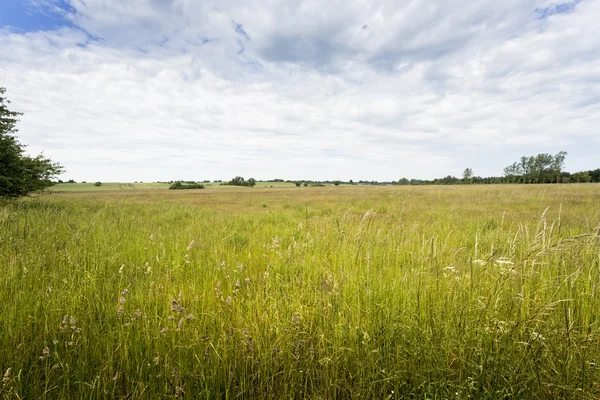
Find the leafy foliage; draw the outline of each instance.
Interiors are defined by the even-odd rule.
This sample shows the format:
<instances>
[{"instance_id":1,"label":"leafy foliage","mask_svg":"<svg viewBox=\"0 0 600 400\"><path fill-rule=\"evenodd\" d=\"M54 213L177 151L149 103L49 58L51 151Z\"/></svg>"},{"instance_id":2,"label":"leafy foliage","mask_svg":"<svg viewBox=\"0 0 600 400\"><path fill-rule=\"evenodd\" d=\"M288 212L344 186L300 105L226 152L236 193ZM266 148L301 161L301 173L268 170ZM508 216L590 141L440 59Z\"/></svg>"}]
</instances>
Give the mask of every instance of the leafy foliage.
<instances>
[{"instance_id":1,"label":"leafy foliage","mask_svg":"<svg viewBox=\"0 0 600 400\"><path fill-rule=\"evenodd\" d=\"M228 182L221 184L224 185L242 186L249 187L253 187L256 185L256 181L254 178L250 178L247 180L240 176L237 176Z\"/></svg>"},{"instance_id":2,"label":"leafy foliage","mask_svg":"<svg viewBox=\"0 0 600 400\"><path fill-rule=\"evenodd\" d=\"M463 173L463 181L466 182L470 182L470 181L473 176L473 170L470 168L466 168Z\"/></svg>"},{"instance_id":3,"label":"leafy foliage","mask_svg":"<svg viewBox=\"0 0 600 400\"><path fill-rule=\"evenodd\" d=\"M25 155L24 150L25 146L19 142L16 136L17 131L16 126L19 117L22 113L8 110L9 99L4 98L5 88L0 88L0 198L13 199L29 195L36 192L40 192L53 184L52 178L63 172L63 168L42 155L32 157Z\"/></svg>"},{"instance_id":4,"label":"leafy foliage","mask_svg":"<svg viewBox=\"0 0 600 400\"><path fill-rule=\"evenodd\" d=\"M562 151L553 156L545 153L530 157L522 156L520 162L516 162L504 168L504 176L511 178L516 182L527 183L545 183L560 182L560 176L567 153Z\"/></svg>"},{"instance_id":5,"label":"leafy foliage","mask_svg":"<svg viewBox=\"0 0 600 400\"><path fill-rule=\"evenodd\" d=\"M188 189L203 189L206 187L202 184L196 183L182 183L181 181L177 181L170 186L169 189L173 190Z\"/></svg>"}]
</instances>

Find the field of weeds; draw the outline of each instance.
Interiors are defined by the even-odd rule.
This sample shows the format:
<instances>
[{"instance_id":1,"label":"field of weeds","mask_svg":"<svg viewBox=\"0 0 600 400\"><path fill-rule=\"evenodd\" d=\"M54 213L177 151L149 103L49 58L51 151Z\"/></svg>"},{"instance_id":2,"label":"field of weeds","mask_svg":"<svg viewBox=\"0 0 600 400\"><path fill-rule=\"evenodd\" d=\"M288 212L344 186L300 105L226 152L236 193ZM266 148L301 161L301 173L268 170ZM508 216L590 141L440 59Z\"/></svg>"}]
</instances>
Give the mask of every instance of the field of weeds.
<instances>
[{"instance_id":1,"label":"field of weeds","mask_svg":"<svg viewBox=\"0 0 600 400\"><path fill-rule=\"evenodd\" d=\"M241 188L184 192L172 191L71 192L0 206L0 396L9 399L70 398L259 398L263 399L440 398L594 399L600 395L600 186L594 185L403 187Z\"/></svg>"}]
</instances>

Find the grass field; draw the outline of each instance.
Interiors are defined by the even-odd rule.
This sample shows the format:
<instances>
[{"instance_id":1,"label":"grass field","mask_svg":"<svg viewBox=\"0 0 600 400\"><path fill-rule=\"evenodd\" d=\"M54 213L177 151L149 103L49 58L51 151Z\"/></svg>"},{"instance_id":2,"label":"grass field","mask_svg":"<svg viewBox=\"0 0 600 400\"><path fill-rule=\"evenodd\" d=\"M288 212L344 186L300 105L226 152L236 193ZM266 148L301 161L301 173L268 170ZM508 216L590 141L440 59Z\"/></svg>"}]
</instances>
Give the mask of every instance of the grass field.
<instances>
[{"instance_id":1,"label":"grass field","mask_svg":"<svg viewBox=\"0 0 600 400\"><path fill-rule=\"evenodd\" d=\"M86 183L60 183L50 187L50 191L57 192L88 191L104 191L127 190L150 190L167 189L170 185L166 183L128 183L108 182L104 182L99 186L95 186L93 182Z\"/></svg>"},{"instance_id":2,"label":"grass field","mask_svg":"<svg viewBox=\"0 0 600 400\"><path fill-rule=\"evenodd\" d=\"M485 399L597 399L600 392L600 185L501 186L398 187L242 188L190 191L140 190L60 192L50 196L0 206L0 365L3 375L0 393L6 399L71 398L142 398L183 397L195 398L346 399L350 398Z\"/></svg>"},{"instance_id":3,"label":"grass field","mask_svg":"<svg viewBox=\"0 0 600 400\"><path fill-rule=\"evenodd\" d=\"M60 183L50 187L49 191L56 192L92 191L105 191L128 190L153 190L168 189L171 184L165 183L134 183L104 182L99 186L95 186L93 182L88 182L86 183ZM259 181L256 185L255 189L262 188L294 188L296 184L289 182L265 182ZM207 183L203 183L207 189L214 189L231 188L231 186L225 185L221 185L216 182L209 182Z\"/></svg>"}]
</instances>

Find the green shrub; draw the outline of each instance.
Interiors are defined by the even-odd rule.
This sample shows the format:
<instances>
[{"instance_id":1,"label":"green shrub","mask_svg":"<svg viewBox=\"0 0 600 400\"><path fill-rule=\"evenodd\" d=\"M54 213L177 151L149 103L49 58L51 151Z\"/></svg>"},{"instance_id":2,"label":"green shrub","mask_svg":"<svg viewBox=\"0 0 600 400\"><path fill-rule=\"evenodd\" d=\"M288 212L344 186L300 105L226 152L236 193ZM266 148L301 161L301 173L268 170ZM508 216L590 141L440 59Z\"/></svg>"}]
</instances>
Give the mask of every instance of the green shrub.
<instances>
[{"instance_id":1,"label":"green shrub","mask_svg":"<svg viewBox=\"0 0 600 400\"><path fill-rule=\"evenodd\" d=\"M202 184L194 183L187 183L185 184L179 181L174 183L168 188L172 190L177 189L203 189L206 187Z\"/></svg>"}]
</instances>

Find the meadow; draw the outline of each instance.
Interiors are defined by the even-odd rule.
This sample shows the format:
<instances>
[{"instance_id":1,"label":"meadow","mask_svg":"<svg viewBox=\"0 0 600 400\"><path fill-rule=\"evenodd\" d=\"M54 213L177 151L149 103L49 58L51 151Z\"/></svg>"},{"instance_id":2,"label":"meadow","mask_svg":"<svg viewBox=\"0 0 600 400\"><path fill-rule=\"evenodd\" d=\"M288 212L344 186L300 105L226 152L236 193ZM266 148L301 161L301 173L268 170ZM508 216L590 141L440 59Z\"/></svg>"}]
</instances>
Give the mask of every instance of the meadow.
<instances>
[{"instance_id":1,"label":"meadow","mask_svg":"<svg viewBox=\"0 0 600 400\"><path fill-rule=\"evenodd\" d=\"M40 198L0 205L0 340L1 396L6 399L105 398L349 399L353 398L476 399L597 399L600 389L600 185L523 185L391 187L209 188L197 191L135 190L64 191Z\"/></svg>"},{"instance_id":2,"label":"meadow","mask_svg":"<svg viewBox=\"0 0 600 400\"><path fill-rule=\"evenodd\" d=\"M81 182L79 183L60 183L48 188L52 192L68 192L91 191L106 191L129 190L155 190L168 189L171 183L143 182L126 183L118 182L101 182L101 186L95 186L93 182ZM261 181L257 183L257 187L264 188L286 188L295 187L295 184L291 182L265 182ZM204 182L203 185L208 188L215 189L229 188L232 186L224 185L224 186L217 182Z\"/></svg>"}]
</instances>

